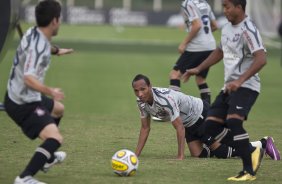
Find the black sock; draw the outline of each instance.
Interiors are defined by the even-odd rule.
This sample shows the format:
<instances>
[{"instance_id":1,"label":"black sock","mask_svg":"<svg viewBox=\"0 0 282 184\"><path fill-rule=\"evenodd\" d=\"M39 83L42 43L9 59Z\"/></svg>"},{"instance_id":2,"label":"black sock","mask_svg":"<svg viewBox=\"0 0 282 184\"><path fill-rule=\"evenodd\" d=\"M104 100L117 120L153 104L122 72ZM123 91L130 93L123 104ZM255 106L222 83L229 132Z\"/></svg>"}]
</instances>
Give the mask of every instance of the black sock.
<instances>
[{"instance_id":1,"label":"black sock","mask_svg":"<svg viewBox=\"0 0 282 184\"><path fill-rule=\"evenodd\" d=\"M221 144L218 148L212 151L214 155L218 158L224 158L222 159L229 158L233 157L238 156L236 150L234 148L227 146L223 144Z\"/></svg>"},{"instance_id":2,"label":"black sock","mask_svg":"<svg viewBox=\"0 0 282 184\"><path fill-rule=\"evenodd\" d=\"M180 88L181 87L180 84L180 80L178 79L170 79L170 87L169 88L174 90L177 91L181 91Z\"/></svg>"},{"instance_id":3,"label":"black sock","mask_svg":"<svg viewBox=\"0 0 282 184\"><path fill-rule=\"evenodd\" d=\"M199 85L198 86L198 87L200 91L200 95L202 100L204 100L210 104L211 104L211 93L209 88L207 84L208 83L204 83Z\"/></svg>"},{"instance_id":4,"label":"black sock","mask_svg":"<svg viewBox=\"0 0 282 184\"><path fill-rule=\"evenodd\" d=\"M262 148L265 149L266 148L267 140L264 138L263 137L260 141L262 144Z\"/></svg>"},{"instance_id":5,"label":"black sock","mask_svg":"<svg viewBox=\"0 0 282 184\"><path fill-rule=\"evenodd\" d=\"M255 175L253 170L252 165L251 152L249 144L249 136L248 134L243 127L243 121L238 119L230 119L226 120L227 127L230 128L232 136L234 141L233 143L234 147L238 154L241 158L243 162L243 169L249 173L253 175Z\"/></svg>"},{"instance_id":6,"label":"black sock","mask_svg":"<svg viewBox=\"0 0 282 184\"><path fill-rule=\"evenodd\" d=\"M199 156L197 157L202 158L208 158L213 156L213 155L210 150L206 145L203 145L203 149Z\"/></svg>"},{"instance_id":7,"label":"black sock","mask_svg":"<svg viewBox=\"0 0 282 184\"><path fill-rule=\"evenodd\" d=\"M36 150L32 158L27 166L23 172L21 173L20 178L24 178L26 176L33 176L43 167L47 160L51 159L51 158L55 151L59 148L61 144L55 139L51 138L47 139L46 139L44 143L36 149Z\"/></svg>"}]
</instances>

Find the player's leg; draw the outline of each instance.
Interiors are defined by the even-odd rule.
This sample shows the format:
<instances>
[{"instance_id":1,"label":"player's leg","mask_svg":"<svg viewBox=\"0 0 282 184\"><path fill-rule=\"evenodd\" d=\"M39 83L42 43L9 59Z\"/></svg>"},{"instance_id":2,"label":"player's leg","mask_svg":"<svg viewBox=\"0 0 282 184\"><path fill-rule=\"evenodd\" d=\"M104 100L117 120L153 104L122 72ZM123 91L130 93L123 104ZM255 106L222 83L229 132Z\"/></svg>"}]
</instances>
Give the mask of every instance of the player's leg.
<instances>
[{"instance_id":1,"label":"player's leg","mask_svg":"<svg viewBox=\"0 0 282 184\"><path fill-rule=\"evenodd\" d=\"M54 119L57 125L59 125L60 121L63 116L64 112L64 106L61 102L57 101L54 101L54 107L52 111L51 112L52 117L54 117Z\"/></svg>"},{"instance_id":2,"label":"player's leg","mask_svg":"<svg viewBox=\"0 0 282 184\"><path fill-rule=\"evenodd\" d=\"M243 172L247 175L249 174L253 176L255 175L260 165L263 155L263 149L258 148L250 147L249 136L247 132L243 126L243 121L246 119L251 108L255 102L258 95L258 93L249 89L245 88L240 88L235 92L228 96L229 102L229 106L227 118L225 123L230 130L233 137L233 146L238 152L243 162ZM244 175L237 175L240 177L244 177Z\"/></svg>"},{"instance_id":3,"label":"player's leg","mask_svg":"<svg viewBox=\"0 0 282 184\"><path fill-rule=\"evenodd\" d=\"M207 83L206 82L205 78L201 77L203 76L197 75L195 78L195 80L200 92L200 95L201 99L207 101L210 105L211 101L211 92L209 88Z\"/></svg>"},{"instance_id":4,"label":"player's leg","mask_svg":"<svg viewBox=\"0 0 282 184\"><path fill-rule=\"evenodd\" d=\"M42 98L41 105L46 107L50 113L57 125L59 125L61 119L64 113L64 106L61 102L53 100L48 97L44 95L42 95Z\"/></svg>"},{"instance_id":5,"label":"player's leg","mask_svg":"<svg viewBox=\"0 0 282 184\"><path fill-rule=\"evenodd\" d=\"M170 73L169 75L170 79L170 83L169 88L174 90L177 91L181 91L181 75L182 75L180 71L178 70L173 69Z\"/></svg>"},{"instance_id":6,"label":"player's leg","mask_svg":"<svg viewBox=\"0 0 282 184\"><path fill-rule=\"evenodd\" d=\"M44 142L36 149L34 154L24 171L21 173L20 178L23 178L27 176L34 176L44 165L48 160L55 159L54 156L54 152L61 146L63 139L60 133L58 128L53 119L45 108L37 108L41 110L37 110L32 116L27 119L28 123L34 122L32 126L31 130L26 130L26 134L31 138L33 139L37 137L41 138ZM43 114L42 116L43 112L44 110L44 116ZM42 110L41 112L39 111Z\"/></svg>"},{"instance_id":7,"label":"player's leg","mask_svg":"<svg viewBox=\"0 0 282 184\"><path fill-rule=\"evenodd\" d=\"M201 71L197 76L196 74L195 80L200 92L201 99L205 100L206 101L210 104L211 104L211 92L206 81L207 76L209 71L209 69L208 69ZM196 67L202 63L211 53L213 51L204 51L200 52L195 52L193 56L190 60L192 63L192 67Z\"/></svg>"},{"instance_id":8,"label":"player's leg","mask_svg":"<svg viewBox=\"0 0 282 184\"><path fill-rule=\"evenodd\" d=\"M169 88L174 90L177 91L181 91L181 78L182 74L186 72L186 65L190 56L190 53L186 51L185 51L178 59L169 75L170 83Z\"/></svg>"},{"instance_id":9,"label":"player's leg","mask_svg":"<svg viewBox=\"0 0 282 184\"><path fill-rule=\"evenodd\" d=\"M62 116L63 116L64 110L64 106L61 102L57 101L54 100L45 96L42 96L42 98L41 105L45 107L51 114L57 126L58 126ZM61 163L65 158L66 157L66 153L62 151L56 151L58 152L54 152L44 165L42 169L42 171L47 172L50 167L57 163Z\"/></svg>"}]
</instances>

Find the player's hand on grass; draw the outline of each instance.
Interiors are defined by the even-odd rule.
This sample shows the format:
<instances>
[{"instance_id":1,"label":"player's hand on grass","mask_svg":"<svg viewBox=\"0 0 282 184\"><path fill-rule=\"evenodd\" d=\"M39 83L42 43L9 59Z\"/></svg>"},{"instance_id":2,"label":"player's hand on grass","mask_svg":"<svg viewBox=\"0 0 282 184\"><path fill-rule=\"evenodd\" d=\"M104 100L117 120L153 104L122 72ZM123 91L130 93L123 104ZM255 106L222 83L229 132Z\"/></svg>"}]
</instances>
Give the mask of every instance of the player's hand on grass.
<instances>
[{"instance_id":1,"label":"player's hand on grass","mask_svg":"<svg viewBox=\"0 0 282 184\"><path fill-rule=\"evenodd\" d=\"M177 156L177 158L175 159L180 160L184 160L185 156L184 158L184 155L180 155L182 156Z\"/></svg>"},{"instance_id":2,"label":"player's hand on grass","mask_svg":"<svg viewBox=\"0 0 282 184\"><path fill-rule=\"evenodd\" d=\"M65 96L64 95L63 91L59 88L52 88L51 95L52 96L54 100L59 101L63 100Z\"/></svg>"},{"instance_id":3,"label":"player's hand on grass","mask_svg":"<svg viewBox=\"0 0 282 184\"><path fill-rule=\"evenodd\" d=\"M74 50L70 48L59 48L59 50L57 54L59 56L72 53L74 52Z\"/></svg>"},{"instance_id":4,"label":"player's hand on grass","mask_svg":"<svg viewBox=\"0 0 282 184\"><path fill-rule=\"evenodd\" d=\"M199 74L200 71L196 68L191 68L193 69L186 70L186 72L182 75L182 79L184 83L188 81L190 77L190 76Z\"/></svg>"}]
</instances>

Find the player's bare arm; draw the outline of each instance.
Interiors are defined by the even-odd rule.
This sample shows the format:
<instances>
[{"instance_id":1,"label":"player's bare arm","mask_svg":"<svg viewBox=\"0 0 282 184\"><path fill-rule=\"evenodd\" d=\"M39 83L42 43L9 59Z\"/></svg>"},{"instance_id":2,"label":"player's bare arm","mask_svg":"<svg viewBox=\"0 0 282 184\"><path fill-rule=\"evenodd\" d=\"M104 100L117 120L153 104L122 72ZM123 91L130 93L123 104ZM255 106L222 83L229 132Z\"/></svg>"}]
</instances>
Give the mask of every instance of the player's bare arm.
<instances>
[{"instance_id":1,"label":"player's bare arm","mask_svg":"<svg viewBox=\"0 0 282 184\"><path fill-rule=\"evenodd\" d=\"M24 75L24 81L27 86L35 90L48 96L54 97L52 98L55 100L56 100L60 101L64 99L64 94L60 88L55 88L49 87L43 84L34 77L35 76L30 75L26 75L25 77Z\"/></svg>"},{"instance_id":2,"label":"player's bare arm","mask_svg":"<svg viewBox=\"0 0 282 184\"><path fill-rule=\"evenodd\" d=\"M182 54L185 50L188 43L196 36L198 32L201 28L202 24L201 26L201 22L200 19L194 19L196 20L192 21L191 31L189 33L180 44L178 48L179 53L181 53Z\"/></svg>"},{"instance_id":3,"label":"player's bare arm","mask_svg":"<svg viewBox=\"0 0 282 184\"><path fill-rule=\"evenodd\" d=\"M177 159L182 160L185 158L184 152L185 146L185 129L183 125L182 121L180 117L177 117L172 123L175 129L176 129L178 145L178 152Z\"/></svg>"},{"instance_id":4,"label":"player's bare arm","mask_svg":"<svg viewBox=\"0 0 282 184\"><path fill-rule=\"evenodd\" d=\"M54 55L61 56L61 55L70 54L74 52L75 51L71 48L59 48L58 46L52 45L51 49L51 53Z\"/></svg>"},{"instance_id":5,"label":"player's bare arm","mask_svg":"<svg viewBox=\"0 0 282 184\"><path fill-rule=\"evenodd\" d=\"M137 156L141 156L140 155L146 143L147 139L149 135L150 129L150 117L146 117L148 118L141 118L141 125L139 137L138 142L135 153Z\"/></svg>"},{"instance_id":6,"label":"player's bare arm","mask_svg":"<svg viewBox=\"0 0 282 184\"><path fill-rule=\"evenodd\" d=\"M255 52L254 53L254 61L253 63L247 71L241 75L239 79L232 81L226 84L225 92L231 93L229 92L235 91L239 88L240 88L242 84L252 76L259 72L263 67L266 63L266 54L264 50L262 49L263 50L259 50Z\"/></svg>"},{"instance_id":7,"label":"player's bare arm","mask_svg":"<svg viewBox=\"0 0 282 184\"><path fill-rule=\"evenodd\" d=\"M216 31L218 28L216 20L211 20L211 28L212 32Z\"/></svg>"},{"instance_id":8,"label":"player's bare arm","mask_svg":"<svg viewBox=\"0 0 282 184\"><path fill-rule=\"evenodd\" d=\"M219 62L223 57L223 53L221 49L220 48L216 48L208 57L205 61L198 66L194 68L188 70L183 74L182 78L183 82L187 82L189 80L190 76L199 74L201 71Z\"/></svg>"}]
</instances>

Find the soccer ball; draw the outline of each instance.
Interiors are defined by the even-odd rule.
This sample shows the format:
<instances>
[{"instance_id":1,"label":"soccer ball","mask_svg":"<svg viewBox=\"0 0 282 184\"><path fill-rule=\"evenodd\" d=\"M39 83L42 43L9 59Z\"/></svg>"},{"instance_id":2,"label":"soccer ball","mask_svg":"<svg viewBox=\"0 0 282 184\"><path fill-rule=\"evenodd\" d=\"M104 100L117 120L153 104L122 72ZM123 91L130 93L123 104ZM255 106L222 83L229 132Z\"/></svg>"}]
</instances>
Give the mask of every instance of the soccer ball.
<instances>
[{"instance_id":1,"label":"soccer ball","mask_svg":"<svg viewBox=\"0 0 282 184\"><path fill-rule=\"evenodd\" d=\"M112 156L111 162L112 168L114 172L115 173L120 176L131 176L135 175L136 172L138 167L139 161L135 153L127 149L123 149L118 151Z\"/></svg>"}]
</instances>

